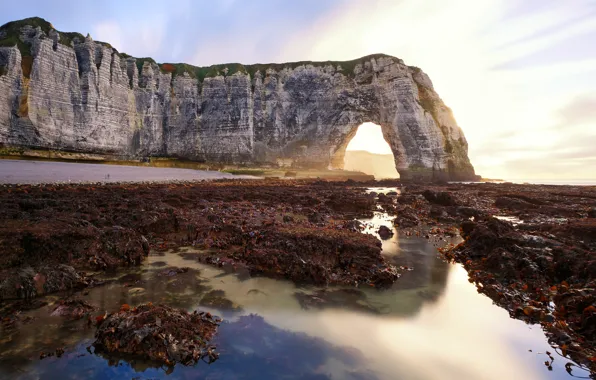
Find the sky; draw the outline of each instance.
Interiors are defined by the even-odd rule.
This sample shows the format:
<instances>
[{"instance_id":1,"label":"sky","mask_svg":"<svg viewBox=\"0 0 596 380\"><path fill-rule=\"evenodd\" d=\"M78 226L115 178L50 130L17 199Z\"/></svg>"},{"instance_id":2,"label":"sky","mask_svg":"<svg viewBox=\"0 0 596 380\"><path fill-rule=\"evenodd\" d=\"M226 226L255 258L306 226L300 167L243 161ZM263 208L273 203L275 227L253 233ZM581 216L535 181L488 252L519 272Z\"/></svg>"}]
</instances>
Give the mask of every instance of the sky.
<instances>
[{"instance_id":1,"label":"sky","mask_svg":"<svg viewBox=\"0 0 596 380\"><path fill-rule=\"evenodd\" d=\"M489 178L520 179L596 179L596 0L299 0L219 0L136 1L106 0L100 2L88 0L29 0L26 6L15 6L12 0L0 0L0 24L25 17L40 16L51 22L58 30L90 33L94 39L109 42L120 51L139 57L151 56L159 62L184 62L202 66L225 62L259 63L307 60L348 60L375 53L385 53L403 59L406 64L420 67L430 76L437 92L453 111L468 140L470 158L478 173ZM377 134L358 133L373 152L382 145Z\"/></svg>"}]
</instances>

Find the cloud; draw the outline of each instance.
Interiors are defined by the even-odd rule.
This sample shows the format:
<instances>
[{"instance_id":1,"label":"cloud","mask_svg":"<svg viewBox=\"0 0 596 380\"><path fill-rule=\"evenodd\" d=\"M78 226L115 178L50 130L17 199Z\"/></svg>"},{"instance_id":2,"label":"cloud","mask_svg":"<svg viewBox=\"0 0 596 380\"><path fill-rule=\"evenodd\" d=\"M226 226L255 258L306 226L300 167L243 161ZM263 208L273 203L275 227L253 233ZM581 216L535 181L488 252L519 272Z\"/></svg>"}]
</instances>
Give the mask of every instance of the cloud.
<instances>
[{"instance_id":1,"label":"cloud","mask_svg":"<svg viewBox=\"0 0 596 380\"><path fill-rule=\"evenodd\" d=\"M119 50L138 57L151 56L159 62L184 62L200 65L230 62L259 63L307 60L347 60L373 53L386 53L403 59L408 64L420 67L429 74L438 93L453 111L469 142L470 157L478 172L487 176L513 178L567 175L596 176L586 172L587 163L593 164L596 99L592 94L596 84L596 54L590 48L596 38L596 3L592 0L452 0L448 2L441 0L302 0L298 2L283 2L275 0L214 2L209 0L182 0L172 7L164 7L161 0L146 0L142 7L130 2L107 0L101 4L88 0L62 0L61 7L40 2L34 5L35 10L61 30L86 32L90 24L93 38L111 43ZM23 8L8 7L5 21L28 16Z\"/></svg>"},{"instance_id":2,"label":"cloud","mask_svg":"<svg viewBox=\"0 0 596 380\"><path fill-rule=\"evenodd\" d=\"M574 99L596 87L596 55L584 51L596 37L596 18L579 17L595 10L587 1L573 0L573 5L550 0L544 7L543 0L535 1L533 6L519 0L481 2L466 0L420 2L415 0L389 1L377 0L365 3L351 2L340 8L335 8L317 22L308 26L289 43L282 55L289 59L337 60L350 59L372 53L382 52L402 58L406 63L420 67L429 74L439 94L452 109L468 140L471 160L479 173L489 176L542 178L556 175L591 176L576 163L583 157L590 157L590 144L596 145L587 123L592 116L589 101L584 99L573 106Z\"/></svg>"},{"instance_id":3,"label":"cloud","mask_svg":"<svg viewBox=\"0 0 596 380\"><path fill-rule=\"evenodd\" d=\"M592 95L585 95L576 98L561 110L560 113L562 117L567 124L579 124L590 123L593 127L596 132L596 96ZM596 152L596 143L593 148Z\"/></svg>"},{"instance_id":4,"label":"cloud","mask_svg":"<svg viewBox=\"0 0 596 380\"><path fill-rule=\"evenodd\" d=\"M474 148L482 153L476 160L477 171L486 176L509 178L565 178L574 179L589 178L596 179L596 173L588 169L596 165L596 97L590 94L585 94L576 98L552 114L556 123L548 127L539 126L535 128L528 128L528 132L523 132L512 134L500 134L494 139L484 141ZM522 133L526 133L526 138L519 138Z\"/></svg>"}]
</instances>

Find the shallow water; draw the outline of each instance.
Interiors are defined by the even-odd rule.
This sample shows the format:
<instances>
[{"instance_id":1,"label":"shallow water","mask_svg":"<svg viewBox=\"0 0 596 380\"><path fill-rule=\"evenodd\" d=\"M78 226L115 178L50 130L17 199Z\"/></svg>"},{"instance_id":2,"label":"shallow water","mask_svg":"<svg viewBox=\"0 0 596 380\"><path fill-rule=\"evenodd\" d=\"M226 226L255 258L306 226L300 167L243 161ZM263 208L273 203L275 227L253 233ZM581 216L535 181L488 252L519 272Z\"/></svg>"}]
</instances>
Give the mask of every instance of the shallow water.
<instances>
[{"instance_id":1,"label":"shallow water","mask_svg":"<svg viewBox=\"0 0 596 380\"><path fill-rule=\"evenodd\" d=\"M86 326L85 321L68 322L61 318L49 316L54 305L24 313L37 319L16 332L4 331L0 335L0 377L29 379L46 378L76 379L145 378L286 379L570 379L563 366L569 361L557 355L547 342L539 326L530 326L521 321L511 319L506 311L492 304L490 299L477 293L462 266L449 264L439 258L435 245L446 242L396 235L382 243L384 254L396 265L409 268L391 289L380 291L361 284L358 288L332 288L321 294L322 288L297 286L290 282L259 277L253 278L244 273L231 273L198 263L195 256L202 253L189 248L163 255L153 255L140 267L105 276L113 281L80 297L101 308L92 315L115 311L124 303L133 305L149 301L182 308L208 310L224 317L216 342L221 359L210 365L202 362L193 367L155 368L148 363L120 358L106 358L86 349L93 341L94 329ZM329 297L329 308L303 308L295 296L297 292ZM377 212L366 232L373 234L380 224L392 225L387 216ZM49 351L66 346L64 357L39 360L39 351ZM551 372L546 368L547 350L555 356ZM188 272L173 275L172 267L190 267ZM209 295L221 295L223 290L226 298L208 302ZM574 376L587 376L584 371L574 369Z\"/></svg>"}]
</instances>

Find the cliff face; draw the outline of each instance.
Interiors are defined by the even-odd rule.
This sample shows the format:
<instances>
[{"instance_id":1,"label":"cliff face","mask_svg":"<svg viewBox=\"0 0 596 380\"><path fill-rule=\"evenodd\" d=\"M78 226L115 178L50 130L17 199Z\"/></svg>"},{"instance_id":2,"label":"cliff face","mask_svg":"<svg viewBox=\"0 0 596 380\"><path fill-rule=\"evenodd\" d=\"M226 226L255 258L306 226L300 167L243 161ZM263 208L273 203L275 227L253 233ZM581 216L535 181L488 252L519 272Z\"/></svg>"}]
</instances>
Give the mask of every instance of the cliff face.
<instances>
[{"instance_id":1,"label":"cliff face","mask_svg":"<svg viewBox=\"0 0 596 380\"><path fill-rule=\"evenodd\" d=\"M363 122L372 122L381 126L384 136L394 153L395 165L402 178L473 179L475 173L467 155L467 143L451 112L435 92L427 75L417 68L405 65L402 60L384 55L375 55L348 62L305 62L263 65L220 65L204 68L181 64L157 64L151 59L136 59L118 52L109 45L75 33L60 33L42 19L29 19L7 24L0 28L0 88L0 144L8 146L33 147L120 155L129 157L168 156L199 160L261 164L282 162L302 167L342 167L346 146Z\"/></svg>"}]
</instances>

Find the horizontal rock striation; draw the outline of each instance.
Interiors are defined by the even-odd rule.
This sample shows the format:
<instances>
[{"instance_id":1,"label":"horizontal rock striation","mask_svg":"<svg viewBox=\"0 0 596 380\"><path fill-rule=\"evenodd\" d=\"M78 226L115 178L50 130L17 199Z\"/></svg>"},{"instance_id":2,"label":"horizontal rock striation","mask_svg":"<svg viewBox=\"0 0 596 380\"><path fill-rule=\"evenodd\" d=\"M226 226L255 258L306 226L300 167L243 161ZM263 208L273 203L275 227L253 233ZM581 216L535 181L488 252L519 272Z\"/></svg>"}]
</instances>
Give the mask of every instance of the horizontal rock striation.
<instances>
[{"instance_id":1,"label":"horizontal rock striation","mask_svg":"<svg viewBox=\"0 0 596 380\"><path fill-rule=\"evenodd\" d=\"M158 64L149 58L134 58L119 52L108 44L74 33L60 33L43 19L31 18L6 24L0 28L0 145L108 154L131 158L163 156L203 161L256 164L282 164L297 167L342 168L346 146L363 122L372 122L381 126L384 137L394 153L395 165L402 179L438 179L467 180L476 178L467 154L467 143L450 110L437 95L428 76L418 68L405 65L401 59L385 55L374 55L347 62L302 62L282 64L248 65L233 64L199 67L183 64Z\"/></svg>"}]
</instances>

